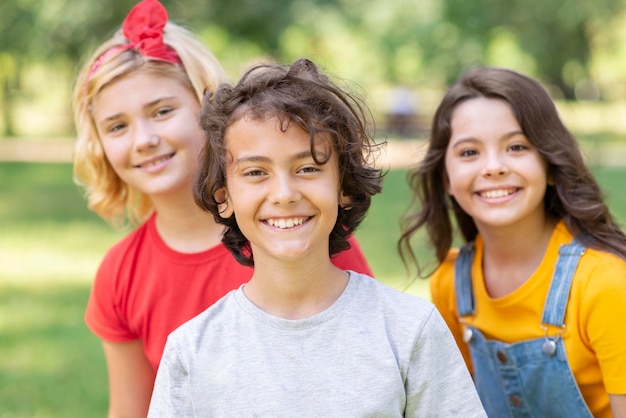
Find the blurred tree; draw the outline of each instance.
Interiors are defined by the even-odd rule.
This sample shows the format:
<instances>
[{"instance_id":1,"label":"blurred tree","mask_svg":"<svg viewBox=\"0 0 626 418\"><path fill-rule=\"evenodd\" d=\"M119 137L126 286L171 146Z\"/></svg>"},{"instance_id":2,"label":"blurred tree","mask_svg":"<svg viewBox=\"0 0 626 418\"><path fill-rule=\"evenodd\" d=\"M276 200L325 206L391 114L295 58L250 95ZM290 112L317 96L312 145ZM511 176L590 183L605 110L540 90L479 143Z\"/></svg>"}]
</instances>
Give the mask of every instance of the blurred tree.
<instances>
[{"instance_id":1,"label":"blurred tree","mask_svg":"<svg viewBox=\"0 0 626 418\"><path fill-rule=\"evenodd\" d=\"M607 22L624 10L624 0L597 0L593 2L582 0L565 0L555 1L533 0L478 0L471 2L463 0L445 0L442 18L460 35L441 52L453 54L453 58L448 61L449 82L468 67L480 64L491 64L487 59L489 47L497 35L502 33L503 28L512 36L522 52L533 59L537 75L545 82L558 88L567 99L574 99L576 84L581 80L590 78L590 65L592 38L604 28L596 22Z\"/></svg>"},{"instance_id":2,"label":"blurred tree","mask_svg":"<svg viewBox=\"0 0 626 418\"><path fill-rule=\"evenodd\" d=\"M187 8L192 14L178 13L176 15L197 26L202 22L219 25L225 27L232 39L244 41L252 40L271 56L279 56L279 42L280 36L297 18L294 11L295 0L275 0L269 1L247 0L238 0L222 1L215 0L199 2L198 8L192 7ZM173 4L172 14L175 10L175 4ZM200 7L202 12L197 12Z\"/></svg>"},{"instance_id":3,"label":"blurred tree","mask_svg":"<svg viewBox=\"0 0 626 418\"><path fill-rule=\"evenodd\" d=\"M419 0L228 0L162 0L173 21L184 24L197 33L237 77L233 69L261 56L287 61L306 55L344 76L372 89L381 84L444 87L468 67L482 64L506 66L527 72L558 88L566 98L574 98L577 90L589 92L601 72L598 65L610 62L615 47L626 35L618 31L625 8L626 0L522 0ZM17 97L24 94L24 75L29 67L44 64L52 71L65 72L68 80L73 79L79 66L101 41L119 28L124 17L137 0L80 0L0 0L0 101L5 135L14 135L14 104ZM606 87L622 76L603 77L604 88L599 92L616 91Z\"/></svg>"},{"instance_id":4,"label":"blurred tree","mask_svg":"<svg viewBox=\"0 0 626 418\"><path fill-rule=\"evenodd\" d=\"M602 97L611 100L622 99L626 97L626 11L615 16L610 20L595 20L594 25L600 28L594 31L595 35L592 39L591 77L596 83Z\"/></svg>"},{"instance_id":5,"label":"blurred tree","mask_svg":"<svg viewBox=\"0 0 626 418\"><path fill-rule=\"evenodd\" d=\"M126 7L116 8L105 2L89 1L49 0L44 2L36 0L21 0L0 2L0 81L2 85L1 106L4 122L2 135L11 137L17 133L14 128L15 118L15 105L20 95L26 94L22 80L27 68L46 63L50 69L63 67L66 62L74 63L78 61L86 48L94 38L100 38L111 31L111 23L106 19L121 19L126 12ZM134 1L126 1L130 6Z\"/></svg>"},{"instance_id":6,"label":"blurred tree","mask_svg":"<svg viewBox=\"0 0 626 418\"><path fill-rule=\"evenodd\" d=\"M26 1L20 2L11 2L5 1L0 4L0 82L1 86L0 94L4 133L11 136L15 133L13 122L13 109L10 104L12 99L20 89L22 71L27 60L24 52L28 49L33 37L31 29L36 21L35 7Z\"/></svg>"}]
</instances>

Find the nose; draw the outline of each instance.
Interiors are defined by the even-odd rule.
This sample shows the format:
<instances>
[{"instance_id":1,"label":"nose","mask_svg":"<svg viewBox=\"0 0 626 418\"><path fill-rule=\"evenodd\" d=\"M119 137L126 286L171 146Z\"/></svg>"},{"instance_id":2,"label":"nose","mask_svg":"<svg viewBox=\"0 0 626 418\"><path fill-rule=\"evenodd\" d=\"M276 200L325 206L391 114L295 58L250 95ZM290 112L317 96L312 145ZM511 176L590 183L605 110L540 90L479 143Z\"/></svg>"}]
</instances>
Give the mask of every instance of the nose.
<instances>
[{"instance_id":1,"label":"nose","mask_svg":"<svg viewBox=\"0 0 626 418\"><path fill-rule=\"evenodd\" d=\"M507 165L504 157L498 153L491 153L487 155L485 163L482 174L488 177L501 176L508 173L509 169Z\"/></svg>"},{"instance_id":2,"label":"nose","mask_svg":"<svg viewBox=\"0 0 626 418\"><path fill-rule=\"evenodd\" d=\"M298 201L300 197L300 193L298 187L298 181L289 174L287 173L282 173L280 174L275 174L271 180L269 199L274 205L287 205Z\"/></svg>"},{"instance_id":3,"label":"nose","mask_svg":"<svg viewBox=\"0 0 626 418\"><path fill-rule=\"evenodd\" d=\"M160 140L159 136L154 127L151 123L147 122L139 122L135 124L134 136L133 141L135 149L139 152L144 151L157 146L159 144Z\"/></svg>"}]
</instances>

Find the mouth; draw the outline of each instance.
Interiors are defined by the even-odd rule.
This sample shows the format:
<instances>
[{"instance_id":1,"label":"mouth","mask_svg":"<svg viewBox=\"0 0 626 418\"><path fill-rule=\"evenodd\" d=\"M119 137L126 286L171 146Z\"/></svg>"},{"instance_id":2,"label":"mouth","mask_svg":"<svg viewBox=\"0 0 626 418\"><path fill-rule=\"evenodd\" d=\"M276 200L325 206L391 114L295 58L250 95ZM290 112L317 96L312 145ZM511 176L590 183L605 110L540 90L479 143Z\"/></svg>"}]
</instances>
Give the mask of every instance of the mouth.
<instances>
[{"instance_id":1,"label":"mouth","mask_svg":"<svg viewBox=\"0 0 626 418\"><path fill-rule=\"evenodd\" d=\"M287 229L295 227L301 225L310 219L307 217L294 217L292 218L270 218L264 221L269 225L280 229Z\"/></svg>"},{"instance_id":2,"label":"mouth","mask_svg":"<svg viewBox=\"0 0 626 418\"><path fill-rule=\"evenodd\" d=\"M483 198L488 199L495 199L507 197L515 193L520 189L516 188L507 188L505 189L496 189L478 192L477 194Z\"/></svg>"},{"instance_id":3,"label":"mouth","mask_svg":"<svg viewBox=\"0 0 626 418\"><path fill-rule=\"evenodd\" d=\"M171 153L148 160L141 162L141 163L134 166L136 168L147 168L155 166L160 164L172 158L175 154L176 153Z\"/></svg>"}]
</instances>

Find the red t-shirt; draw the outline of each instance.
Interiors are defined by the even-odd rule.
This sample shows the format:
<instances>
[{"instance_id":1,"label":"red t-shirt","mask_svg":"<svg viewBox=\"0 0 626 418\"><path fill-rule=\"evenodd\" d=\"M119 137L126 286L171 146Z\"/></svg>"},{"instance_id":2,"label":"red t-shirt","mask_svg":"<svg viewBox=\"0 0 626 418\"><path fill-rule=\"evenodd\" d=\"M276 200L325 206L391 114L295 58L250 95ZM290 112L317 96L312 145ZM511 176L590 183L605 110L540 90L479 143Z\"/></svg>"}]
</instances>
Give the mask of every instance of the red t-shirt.
<instances>
[{"instance_id":1,"label":"red t-shirt","mask_svg":"<svg viewBox=\"0 0 626 418\"><path fill-rule=\"evenodd\" d=\"M220 244L206 251L191 254L175 252L163 242L157 232L154 214L150 219L115 245L108 251L99 268L90 295L85 315L85 323L95 334L104 340L115 342L124 342L141 339L148 359L156 372L168 334L188 320L202 312L230 291L237 288L250 279L254 269L240 265L224 245ZM351 248L335 256L332 261L336 266L372 276L372 272L356 240L350 237Z\"/></svg>"}]
</instances>

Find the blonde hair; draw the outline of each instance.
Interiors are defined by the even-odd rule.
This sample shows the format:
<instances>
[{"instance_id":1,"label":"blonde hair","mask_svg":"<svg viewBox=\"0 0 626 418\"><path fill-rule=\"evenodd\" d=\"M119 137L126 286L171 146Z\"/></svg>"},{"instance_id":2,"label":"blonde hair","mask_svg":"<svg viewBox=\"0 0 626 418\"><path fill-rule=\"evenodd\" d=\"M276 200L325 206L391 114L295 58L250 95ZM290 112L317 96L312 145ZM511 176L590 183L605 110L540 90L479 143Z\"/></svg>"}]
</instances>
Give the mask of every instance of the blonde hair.
<instances>
[{"instance_id":1,"label":"blonde hair","mask_svg":"<svg viewBox=\"0 0 626 418\"><path fill-rule=\"evenodd\" d=\"M164 43L176 51L182 65L172 63L143 56L133 49L123 50L119 52L103 55L117 46L128 43L121 30L117 31L113 37L101 45L84 65L79 74L75 87L73 98L73 107L77 138L74 151L74 182L83 187L88 207L114 226L119 227L127 224L136 225L144 221L153 211L153 206L148 196L124 182L113 169L106 156L96 129L91 112L91 103L104 87L132 74L145 73L178 79L186 87L195 94L200 104L206 91L215 91L219 85L229 80L219 61L187 30L173 23L167 23L163 31ZM94 66L97 60L102 61Z\"/></svg>"}]
</instances>

